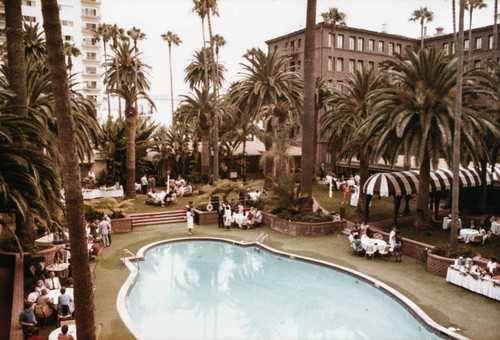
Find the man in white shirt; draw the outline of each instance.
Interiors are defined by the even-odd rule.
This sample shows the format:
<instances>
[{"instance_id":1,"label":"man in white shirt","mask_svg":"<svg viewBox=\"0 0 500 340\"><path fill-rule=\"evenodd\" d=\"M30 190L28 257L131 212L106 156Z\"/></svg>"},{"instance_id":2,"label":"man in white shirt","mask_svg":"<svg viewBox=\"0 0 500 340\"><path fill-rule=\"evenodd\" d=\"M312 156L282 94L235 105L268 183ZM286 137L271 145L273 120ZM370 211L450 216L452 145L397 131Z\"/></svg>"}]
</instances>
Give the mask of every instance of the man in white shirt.
<instances>
[{"instance_id":1,"label":"man in white shirt","mask_svg":"<svg viewBox=\"0 0 500 340\"><path fill-rule=\"evenodd\" d=\"M99 233L100 233L103 244L103 247L107 247L110 245L109 238L109 233L111 229L111 225L110 224L104 217L101 222L100 222L98 226L99 228Z\"/></svg>"},{"instance_id":2,"label":"man in white shirt","mask_svg":"<svg viewBox=\"0 0 500 340\"><path fill-rule=\"evenodd\" d=\"M58 277L56 277L54 272L52 270L49 274L49 279L48 277L45 281L45 287L51 290L60 289L61 287L61 285Z\"/></svg>"},{"instance_id":3,"label":"man in white shirt","mask_svg":"<svg viewBox=\"0 0 500 340\"><path fill-rule=\"evenodd\" d=\"M489 273L493 276L496 274L497 264L494 257L491 257L489 262L487 264L487 268Z\"/></svg>"},{"instance_id":4,"label":"man in white shirt","mask_svg":"<svg viewBox=\"0 0 500 340\"><path fill-rule=\"evenodd\" d=\"M147 193L148 181L148 180L145 174L144 174L142 178L141 176L140 182L141 180L141 184L142 194L146 195L145 194Z\"/></svg>"}]
</instances>

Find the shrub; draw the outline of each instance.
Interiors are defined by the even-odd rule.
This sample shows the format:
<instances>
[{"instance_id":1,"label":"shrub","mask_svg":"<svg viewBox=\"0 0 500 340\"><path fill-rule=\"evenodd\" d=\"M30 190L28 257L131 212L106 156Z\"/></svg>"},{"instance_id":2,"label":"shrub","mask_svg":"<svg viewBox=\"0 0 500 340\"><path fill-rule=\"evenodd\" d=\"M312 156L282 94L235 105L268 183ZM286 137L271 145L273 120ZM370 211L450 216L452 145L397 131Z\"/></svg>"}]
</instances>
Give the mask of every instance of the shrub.
<instances>
[{"instance_id":1,"label":"shrub","mask_svg":"<svg viewBox=\"0 0 500 340\"><path fill-rule=\"evenodd\" d=\"M287 209L276 213L276 216L283 219L296 222L317 223L326 222L331 221L331 216L326 215L321 212L312 213L314 214L304 215L300 214L297 210L291 210Z\"/></svg>"},{"instance_id":2,"label":"shrub","mask_svg":"<svg viewBox=\"0 0 500 340\"><path fill-rule=\"evenodd\" d=\"M134 203L134 199L125 200L119 203L115 198L107 197L86 201L84 202L85 216L86 220L91 221L102 218L105 213L111 218L116 218L122 213L133 207Z\"/></svg>"},{"instance_id":3,"label":"shrub","mask_svg":"<svg viewBox=\"0 0 500 340\"><path fill-rule=\"evenodd\" d=\"M440 244L436 246L435 247L431 252L432 253L436 255L448 258L457 258L461 256L464 258L472 258L478 254L470 247L466 246L459 246L457 250L453 252L450 251L450 249L449 244Z\"/></svg>"}]
</instances>

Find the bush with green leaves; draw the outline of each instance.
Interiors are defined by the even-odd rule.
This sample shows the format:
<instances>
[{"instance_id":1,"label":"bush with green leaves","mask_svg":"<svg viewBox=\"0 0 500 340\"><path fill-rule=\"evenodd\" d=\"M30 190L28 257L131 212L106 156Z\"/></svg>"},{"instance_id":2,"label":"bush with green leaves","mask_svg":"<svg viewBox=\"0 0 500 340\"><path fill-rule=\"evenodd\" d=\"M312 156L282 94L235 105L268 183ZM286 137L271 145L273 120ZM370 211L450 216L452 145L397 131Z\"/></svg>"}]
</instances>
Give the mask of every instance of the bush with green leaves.
<instances>
[{"instance_id":1,"label":"bush with green leaves","mask_svg":"<svg viewBox=\"0 0 500 340\"><path fill-rule=\"evenodd\" d=\"M435 247L431 252L432 253L436 255L448 258L457 258L461 256L461 257L466 258L472 258L477 255L476 251L470 247L466 246L459 246L457 250L452 252L450 248L449 244L440 244L436 246Z\"/></svg>"},{"instance_id":2,"label":"bush with green leaves","mask_svg":"<svg viewBox=\"0 0 500 340\"><path fill-rule=\"evenodd\" d=\"M101 219L105 213L111 218L117 218L121 213L126 211L133 207L134 203L133 199L124 200L119 203L115 198L107 197L102 198L84 201L85 217L87 221L93 221L96 219Z\"/></svg>"}]
</instances>

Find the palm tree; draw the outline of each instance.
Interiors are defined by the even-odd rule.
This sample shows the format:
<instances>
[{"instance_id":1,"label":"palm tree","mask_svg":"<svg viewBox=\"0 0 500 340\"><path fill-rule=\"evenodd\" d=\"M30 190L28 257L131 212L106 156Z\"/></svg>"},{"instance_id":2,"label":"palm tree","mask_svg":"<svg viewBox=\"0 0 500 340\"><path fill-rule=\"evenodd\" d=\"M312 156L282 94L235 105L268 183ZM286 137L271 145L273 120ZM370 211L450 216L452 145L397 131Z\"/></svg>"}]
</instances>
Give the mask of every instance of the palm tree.
<instances>
[{"instance_id":1,"label":"palm tree","mask_svg":"<svg viewBox=\"0 0 500 340\"><path fill-rule=\"evenodd\" d=\"M424 23L427 22L431 22L433 19L433 12L429 11L426 7L420 7L420 9L416 10L413 11L412 16L409 20L410 21L416 21L420 22L421 28L421 48L425 47L424 46Z\"/></svg>"},{"instance_id":2,"label":"palm tree","mask_svg":"<svg viewBox=\"0 0 500 340\"><path fill-rule=\"evenodd\" d=\"M331 25L331 44L332 54L333 52L335 43L334 40L334 33L337 27L345 27L346 25L346 14L342 12L339 12L338 8L334 7L332 8L330 7L327 12L321 13L321 17L322 17L325 24L330 25Z\"/></svg>"},{"instance_id":3,"label":"palm tree","mask_svg":"<svg viewBox=\"0 0 500 340\"><path fill-rule=\"evenodd\" d=\"M332 94L332 89L329 83L322 77L316 77L315 84L315 99L314 122L314 140L313 163L313 179L315 182L316 176L317 155L318 137L318 126L319 112L325 109L328 102Z\"/></svg>"},{"instance_id":4,"label":"palm tree","mask_svg":"<svg viewBox=\"0 0 500 340\"><path fill-rule=\"evenodd\" d=\"M469 12L469 33L468 35L469 45L467 61L468 63L470 60L473 47L472 36L472 18L474 9L481 9L487 7L487 3L486 5L483 0L467 0L466 7L466 8Z\"/></svg>"},{"instance_id":5,"label":"palm tree","mask_svg":"<svg viewBox=\"0 0 500 340\"><path fill-rule=\"evenodd\" d=\"M303 214L311 214L313 209L312 186L312 181L314 166L314 144L316 143L315 136L315 77L314 73L315 65L315 38L316 16L316 0L307 0L307 7L304 56L304 89L303 106L302 125L303 129L302 136L301 178L301 188L300 193L301 197L300 206L300 212Z\"/></svg>"},{"instance_id":6,"label":"palm tree","mask_svg":"<svg viewBox=\"0 0 500 340\"><path fill-rule=\"evenodd\" d=\"M134 27L133 28L127 31L127 35L131 38L133 42L134 62L134 83L135 87L138 87L137 83L138 77L137 72L138 74L138 57L139 51L137 47L137 42L145 39L146 38L146 34L142 32L139 28ZM136 111L138 107L138 102L136 102L135 105Z\"/></svg>"},{"instance_id":7,"label":"palm tree","mask_svg":"<svg viewBox=\"0 0 500 340\"><path fill-rule=\"evenodd\" d=\"M177 119L193 126L198 126L201 134L201 175L204 182L207 183L210 175L210 130L212 123L213 101L212 97L214 93L210 94L208 88L204 87L200 90L194 88L192 94L188 96L183 95L183 99L180 107L178 111L179 118Z\"/></svg>"},{"instance_id":8,"label":"palm tree","mask_svg":"<svg viewBox=\"0 0 500 340\"><path fill-rule=\"evenodd\" d=\"M81 54L80 50L73 44L68 42L65 42L63 47L64 49L64 53L67 58L67 66L69 74L71 75L71 73L73 65L72 58L80 56Z\"/></svg>"},{"instance_id":9,"label":"palm tree","mask_svg":"<svg viewBox=\"0 0 500 340\"><path fill-rule=\"evenodd\" d=\"M283 101L290 102L288 103L299 111L302 105L302 83L300 75L295 72L290 72L285 70L285 66L290 59L285 58L279 59L276 50L269 50L267 54L258 49L244 55L244 59L248 62L242 65L244 70L241 81L234 83L228 93L228 97L231 103L240 109L244 114L249 116L252 120L263 121L271 111L271 107L277 105ZM273 173L273 167L272 162L266 162L264 169L264 174L269 175ZM267 151L271 148L272 143L264 141L265 146ZM268 180L265 185L269 186L271 184Z\"/></svg>"},{"instance_id":10,"label":"palm tree","mask_svg":"<svg viewBox=\"0 0 500 340\"><path fill-rule=\"evenodd\" d=\"M108 42L112 39L111 32L109 24L102 23L97 26L96 30L93 31L93 37L98 41L102 40L103 44L104 53L104 57L105 63L104 61L105 72L104 79L108 79L107 46ZM106 91L108 106L108 116L111 116L110 102L109 85L110 84L106 83Z\"/></svg>"},{"instance_id":11,"label":"palm tree","mask_svg":"<svg viewBox=\"0 0 500 340\"><path fill-rule=\"evenodd\" d=\"M64 185L66 201L66 218L70 236L70 243L74 283L75 313L77 336L82 339L95 339L95 325L94 321L92 283L90 275L88 251L86 243L86 236L84 228L84 215L83 198L81 188L79 162L77 158L74 121L71 116L71 102L64 55L58 4L56 0L42 0L42 13L44 21L44 27L47 41L48 65L53 88L57 121L62 174Z\"/></svg>"},{"instance_id":12,"label":"palm tree","mask_svg":"<svg viewBox=\"0 0 500 340\"><path fill-rule=\"evenodd\" d=\"M380 75L374 71L364 68L360 70L356 69L346 80L343 91L335 91L329 103L332 108L325 113L321 120L322 134L326 135L330 145L341 145L340 156L349 161L355 156L359 161L360 188L362 188L369 176L369 163L373 150L373 143L366 143L368 135L367 131L358 131L365 119L372 114L373 110L372 104L374 99L373 91L382 86L383 82ZM365 210L366 194L361 191L358 202L358 212L363 213Z\"/></svg>"},{"instance_id":13,"label":"palm tree","mask_svg":"<svg viewBox=\"0 0 500 340\"><path fill-rule=\"evenodd\" d=\"M171 50L172 44L176 46L179 46L182 42L182 40L176 34L171 31L169 31L165 34L161 35L164 41L167 41L169 50L169 60L170 74L171 96L172 121L173 124L173 116L175 112L174 109L173 83L172 66Z\"/></svg>"},{"instance_id":14,"label":"palm tree","mask_svg":"<svg viewBox=\"0 0 500 340\"><path fill-rule=\"evenodd\" d=\"M125 114L126 136L126 198L135 199L136 195L135 187L136 175L136 147L135 143L136 137L136 120L138 112L134 105L138 99L143 99L149 102L154 107L155 107L154 103L148 95L143 90L136 88L134 84L128 85L130 84L123 83L119 89L109 89L114 94L125 101Z\"/></svg>"},{"instance_id":15,"label":"palm tree","mask_svg":"<svg viewBox=\"0 0 500 340\"><path fill-rule=\"evenodd\" d=\"M114 62L116 73L116 82L115 84L117 90L121 85L120 70L118 58L118 54L119 40L127 40L125 33L123 28L119 28L115 23L114 25L108 27L110 36L112 41L112 45L111 46L114 53ZM119 117L121 117L121 101L118 97L118 109ZM106 82L108 78L107 77Z\"/></svg>"},{"instance_id":16,"label":"palm tree","mask_svg":"<svg viewBox=\"0 0 500 340\"><path fill-rule=\"evenodd\" d=\"M223 65L217 64L217 68L210 67L206 69L205 65L212 65L212 55L209 50L203 52L203 50L196 50L194 56L193 54L194 59L190 63L185 69L185 73L186 75L184 81L189 84L190 89L201 86L201 85L205 86L205 78L208 77L213 80L212 73L217 75L216 79L217 85L219 88L225 80L225 75L226 69ZM209 60L207 61L205 60L205 56ZM208 84L210 85L210 80Z\"/></svg>"}]
</instances>

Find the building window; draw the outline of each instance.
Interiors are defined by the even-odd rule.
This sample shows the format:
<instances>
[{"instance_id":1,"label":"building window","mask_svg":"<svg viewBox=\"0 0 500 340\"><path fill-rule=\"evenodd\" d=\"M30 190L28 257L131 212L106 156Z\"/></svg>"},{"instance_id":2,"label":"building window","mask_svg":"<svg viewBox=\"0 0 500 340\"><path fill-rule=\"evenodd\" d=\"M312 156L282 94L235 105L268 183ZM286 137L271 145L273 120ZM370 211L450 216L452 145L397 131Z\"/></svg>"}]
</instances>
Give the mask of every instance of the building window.
<instances>
[{"instance_id":1,"label":"building window","mask_svg":"<svg viewBox=\"0 0 500 340\"><path fill-rule=\"evenodd\" d=\"M481 62L478 58L478 60L475 60L474 63L474 68L480 68L481 66Z\"/></svg>"},{"instance_id":2,"label":"building window","mask_svg":"<svg viewBox=\"0 0 500 340\"><path fill-rule=\"evenodd\" d=\"M456 43L452 42L452 52L450 53L455 54L456 49L455 48L455 44Z\"/></svg>"},{"instance_id":3,"label":"building window","mask_svg":"<svg viewBox=\"0 0 500 340\"><path fill-rule=\"evenodd\" d=\"M86 81L86 85L87 89L97 89L97 82L95 81Z\"/></svg>"},{"instance_id":4,"label":"building window","mask_svg":"<svg viewBox=\"0 0 500 340\"><path fill-rule=\"evenodd\" d=\"M343 83L340 79L336 84L336 88L337 90L342 91L343 87Z\"/></svg>"},{"instance_id":5,"label":"building window","mask_svg":"<svg viewBox=\"0 0 500 340\"><path fill-rule=\"evenodd\" d=\"M371 60L368 64L368 69L370 70L374 70L374 62L372 61Z\"/></svg>"},{"instance_id":6,"label":"building window","mask_svg":"<svg viewBox=\"0 0 500 340\"><path fill-rule=\"evenodd\" d=\"M36 17L30 16L23 16L23 19L25 22L34 23L36 22Z\"/></svg>"},{"instance_id":7,"label":"building window","mask_svg":"<svg viewBox=\"0 0 500 340\"><path fill-rule=\"evenodd\" d=\"M285 43L285 48L288 48L288 42Z\"/></svg>"},{"instance_id":8,"label":"building window","mask_svg":"<svg viewBox=\"0 0 500 340\"><path fill-rule=\"evenodd\" d=\"M62 26L74 26L74 22L72 21L66 20L62 20L61 23Z\"/></svg>"},{"instance_id":9,"label":"building window","mask_svg":"<svg viewBox=\"0 0 500 340\"><path fill-rule=\"evenodd\" d=\"M360 51L364 51L364 38L358 38L357 45L357 50Z\"/></svg>"},{"instance_id":10,"label":"building window","mask_svg":"<svg viewBox=\"0 0 500 340\"><path fill-rule=\"evenodd\" d=\"M333 67L334 59L332 56L329 56L328 59L328 71L333 71Z\"/></svg>"},{"instance_id":11,"label":"building window","mask_svg":"<svg viewBox=\"0 0 500 340\"><path fill-rule=\"evenodd\" d=\"M87 95L85 96L87 100L89 100L93 102L97 102L97 95Z\"/></svg>"},{"instance_id":12,"label":"building window","mask_svg":"<svg viewBox=\"0 0 500 340\"><path fill-rule=\"evenodd\" d=\"M469 39L465 39L464 42L464 50L467 51L469 50Z\"/></svg>"},{"instance_id":13,"label":"building window","mask_svg":"<svg viewBox=\"0 0 500 340\"><path fill-rule=\"evenodd\" d=\"M23 0L22 3L22 5L32 7L36 7L36 1L28 0Z\"/></svg>"},{"instance_id":14,"label":"building window","mask_svg":"<svg viewBox=\"0 0 500 340\"><path fill-rule=\"evenodd\" d=\"M355 60L351 59L349 61L349 72L353 72L355 69Z\"/></svg>"},{"instance_id":15,"label":"building window","mask_svg":"<svg viewBox=\"0 0 500 340\"><path fill-rule=\"evenodd\" d=\"M0 19L1 21L5 21L6 19L6 14L4 13L0 13Z\"/></svg>"},{"instance_id":16,"label":"building window","mask_svg":"<svg viewBox=\"0 0 500 340\"><path fill-rule=\"evenodd\" d=\"M476 37L475 40L475 49L481 49L482 47L482 37Z\"/></svg>"},{"instance_id":17,"label":"building window","mask_svg":"<svg viewBox=\"0 0 500 340\"><path fill-rule=\"evenodd\" d=\"M340 34L337 37L337 48L343 48L344 44L344 36Z\"/></svg>"},{"instance_id":18,"label":"building window","mask_svg":"<svg viewBox=\"0 0 500 340\"><path fill-rule=\"evenodd\" d=\"M92 46L97 46L98 42L99 41L95 38L88 37L84 37L83 40L83 45ZM275 46L275 51L277 48L277 46Z\"/></svg>"},{"instance_id":19,"label":"building window","mask_svg":"<svg viewBox=\"0 0 500 340\"><path fill-rule=\"evenodd\" d=\"M388 50L389 55L393 55L394 51L394 43L390 42L392 43L389 43L389 52Z\"/></svg>"},{"instance_id":20,"label":"building window","mask_svg":"<svg viewBox=\"0 0 500 340\"><path fill-rule=\"evenodd\" d=\"M331 162L331 157L332 159L331 154L331 152L326 152L326 156L325 163L330 164Z\"/></svg>"},{"instance_id":21,"label":"building window","mask_svg":"<svg viewBox=\"0 0 500 340\"><path fill-rule=\"evenodd\" d=\"M274 51L277 51L278 49L278 45L275 45L274 47Z\"/></svg>"},{"instance_id":22,"label":"building window","mask_svg":"<svg viewBox=\"0 0 500 340\"><path fill-rule=\"evenodd\" d=\"M327 40L328 47L332 47L333 41L333 37L332 33L328 33L328 42Z\"/></svg>"},{"instance_id":23,"label":"building window","mask_svg":"<svg viewBox=\"0 0 500 340\"><path fill-rule=\"evenodd\" d=\"M89 16L93 16L93 17L97 16L97 9L88 8L84 8L83 10L82 8L82 15Z\"/></svg>"},{"instance_id":24,"label":"building window","mask_svg":"<svg viewBox=\"0 0 500 340\"><path fill-rule=\"evenodd\" d=\"M97 24L95 23L85 23L85 29L90 30L96 30L97 28Z\"/></svg>"},{"instance_id":25,"label":"building window","mask_svg":"<svg viewBox=\"0 0 500 340\"><path fill-rule=\"evenodd\" d=\"M0 28L0 36L5 36L6 35L5 30L5 28Z\"/></svg>"},{"instance_id":26,"label":"building window","mask_svg":"<svg viewBox=\"0 0 500 340\"><path fill-rule=\"evenodd\" d=\"M301 62L299 59L297 62L297 70L299 71L301 68Z\"/></svg>"},{"instance_id":27,"label":"building window","mask_svg":"<svg viewBox=\"0 0 500 340\"><path fill-rule=\"evenodd\" d=\"M497 57L497 63L499 63L500 65L500 57Z\"/></svg>"},{"instance_id":28,"label":"building window","mask_svg":"<svg viewBox=\"0 0 500 340\"><path fill-rule=\"evenodd\" d=\"M447 55L445 56L449 55L449 43L443 43L443 47L444 55Z\"/></svg>"},{"instance_id":29,"label":"building window","mask_svg":"<svg viewBox=\"0 0 500 340\"><path fill-rule=\"evenodd\" d=\"M94 52L86 52L86 59L91 60L96 60L97 58L97 54Z\"/></svg>"},{"instance_id":30,"label":"building window","mask_svg":"<svg viewBox=\"0 0 500 340\"><path fill-rule=\"evenodd\" d=\"M358 60L357 65L357 69L360 70L363 68L364 64L363 60Z\"/></svg>"},{"instance_id":31,"label":"building window","mask_svg":"<svg viewBox=\"0 0 500 340\"><path fill-rule=\"evenodd\" d=\"M356 38L354 37L350 37L349 40L349 49L351 50L355 50L355 46Z\"/></svg>"},{"instance_id":32,"label":"building window","mask_svg":"<svg viewBox=\"0 0 500 340\"><path fill-rule=\"evenodd\" d=\"M291 72L295 72L295 63L293 60L290 64L290 70Z\"/></svg>"},{"instance_id":33,"label":"building window","mask_svg":"<svg viewBox=\"0 0 500 340\"><path fill-rule=\"evenodd\" d=\"M401 54L402 50L402 45L400 44L396 44L396 53Z\"/></svg>"},{"instance_id":34,"label":"building window","mask_svg":"<svg viewBox=\"0 0 500 340\"><path fill-rule=\"evenodd\" d=\"M301 39L298 39L297 42L297 48L301 48Z\"/></svg>"},{"instance_id":35,"label":"building window","mask_svg":"<svg viewBox=\"0 0 500 340\"><path fill-rule=\"evenodd\" d=\"M368 50L370 51L374 51L374 48L375 40L371 39L369 39L368 44Z\"/></svg>"},{"instance_id":36,"label":"building window","mask_svg":"<svg viewBox=\"0 0 500 340\"><path fill-rule=\"evenodd\" d=\"M87 66L85 70L86 73L89 74L97 74L97 67L95 67Z\"/></svg>"},{"instance_id":37,"label":"building window","mask_svg":"<svg viewBox=\"0 0 500 340\"><path fill-rule=\"evenodd\" d=\"M384 43L383 41L379 41L378 46L378 52L384 52Z\"/></svg>"},{"instance_id":38,"label":"building window","mask_svg":"<svg viewBox=\"0 0 500 340\"><path fill-rule=\"evenodd\" d=\"M489 35L488 38L488 49L493 49L493 35Z\"/></svg>"},{"instance_id":39,"label":"building window","mask_svg":"<svg viewBox=\"0 0 500 340\"><path fill-rule=\"evenodd\" d=\"M73 36L69 35L64 35L64 41L69 41L67 42L73 41L74 37L73 39Z\"/></svg>"},{"instance_id":40,"label":"building window","mask_svg":"<svg viewBox=\"0 0 500 340\"><path fill-rule=\"evenodd\" d=\"M344 70L343 62L343 58L337 58L336 63L336 71L340 71L340 72Z\"/></svg>"}]
</instances>

